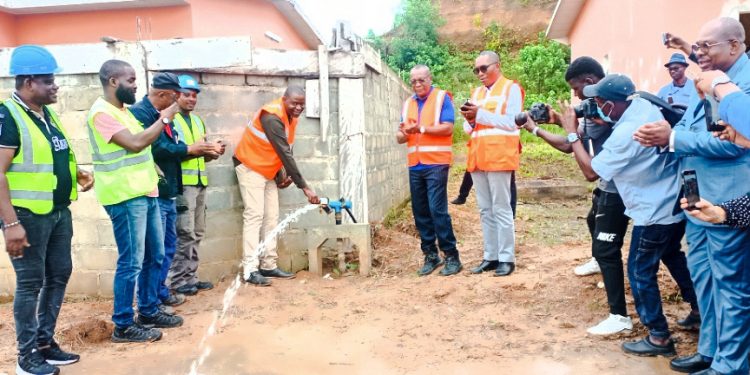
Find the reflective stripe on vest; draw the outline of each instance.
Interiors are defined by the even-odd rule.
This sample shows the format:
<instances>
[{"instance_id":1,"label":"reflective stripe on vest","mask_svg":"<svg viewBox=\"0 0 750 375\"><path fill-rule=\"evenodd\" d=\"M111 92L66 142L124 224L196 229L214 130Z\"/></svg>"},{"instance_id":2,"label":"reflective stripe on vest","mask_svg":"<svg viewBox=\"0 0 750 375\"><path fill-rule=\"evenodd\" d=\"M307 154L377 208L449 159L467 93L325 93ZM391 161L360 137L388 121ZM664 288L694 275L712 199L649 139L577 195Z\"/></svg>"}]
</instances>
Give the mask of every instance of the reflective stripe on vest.
<instances>
[{"instance_id":1,"label":"reflective stripe on vest","mask_svg":"<svg viewBox=\"0 0 750 375\"><path fill-rule=\"evenodd\" d=\"M520 160L520 134L516 126L498 127L477 122L471 134L467 156L467 171L479 170L486 171L510 171L518 169ZM490 89L483 86L475 89L472 95L472 101L478 104L481 110L490 112L494 115L505 115L507 110L507 104L511 90L515 82L501 76ZM523 103L523 91L522 92L521 100Z\"/></svg>"},{"instance_id":2,"label":"reflective stripe on vest","mask_svg":"<svg viewBox=\"0 0 750 375\"><path fill-rule=\"evenodd\" d=\"M94 125L94 117L101 112L108 115L117 121L133 134L138 134L144 130L142 126L128 110L122 110L115 107L102 98L98 98L93 105L88 114L88 131L96 182L95 189L97 198L102 205L113 205L134 198L147 195L156 189L158 178L152 156L150 146L136 153L129 152L113 142L106 142Z\"/></svg>"},{"instance_id":3,"label":"reflective stripe on vest","mask_svg":"<svg viewBox=\"0 0 750 375\"><path fill-rule=\"evenodd\" d=\"M263 106L256 114L245 130L242 137L235 150L235 156L243 165L261 175L268 180L273 179L278 172L282 167L281 160L265 134L261 121L261 117L266 113L278 117L284 125L287 141L291 148L294 144L296 128L298 122L297 118L288 119L281 97Z\"/></svg>"},{"instance_id":4,"label":"reflective stripe on vest","mask_svg":"<svg viewBox=\"0 0 750 375\"><path fill-rule=\"evenodd\" d=\"M54 174L54 160L50 142L37 125L21 106L12 99L8 99L3 104L9 111L15 122L19 132L20 145L18 149L18 153L13 159L6 173L8 181L10 198L13 206L26 208L36 214L43 215L52 211L54 207L54 191L57 186L57 178ZM70 194L70 200L77 200L77 192L75 186L77 167L73 150L69 148L69 171L71 175L72 188ZM64 140L68 143L68 137L57 116L50 108L46 107L50 117L51 125L57 128L63 136Z\"/></svg>"},{"instance_id":5,"label":"reflective stripe on vest","mask_svg":"<svg viewBox=\"0 0 750 375\"><path fill-rule=\"evenodd\" d=\"M197 139L202 139L206 133L205 126L198 116L190 114L190 126L185 120L182 114L178 113L174 118L175 127L180 137L188 146L194 144ZM188 186L195 186L201 184L207 187L208 181L205 165L205 157L197 157L185 160L181 163L182 177L182 184Z\"/></svg>"},{"instance_id":6,"label":"reflective stripe on vest","mask_svg":"<svg viewBox=\"0 0 750 375\"><path fill-rule=\"evenodd\" d=\"M407 134L407 149L408 165L411 167L419 164L430 165L444 165L452 163L452 135L446 136L438 136L427 134ZM418 126L428 128L440 125L440 119L444 102L447 92L434 87L423 104L420 112L417 100L413 96L405 100L402 111L402 118L405 123L417 123ZM426 119L421 116L425 114Z\"/></svg>"}]
</instances>

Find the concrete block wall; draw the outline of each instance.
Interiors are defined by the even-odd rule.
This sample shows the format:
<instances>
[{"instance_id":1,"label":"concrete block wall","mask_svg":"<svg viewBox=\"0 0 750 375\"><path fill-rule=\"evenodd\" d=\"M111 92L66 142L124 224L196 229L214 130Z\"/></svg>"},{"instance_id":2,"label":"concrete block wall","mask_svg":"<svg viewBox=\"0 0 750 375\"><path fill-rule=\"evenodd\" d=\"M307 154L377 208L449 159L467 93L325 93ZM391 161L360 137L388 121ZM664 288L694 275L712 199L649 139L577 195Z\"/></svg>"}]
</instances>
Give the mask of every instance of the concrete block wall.
<instances>
[{"instance_id":1,"label":"concrete block wall","mask_svg":"<svg viewBox=\"0 0 750 375\"><path fill-rule=\"evenodd\" d=\"M391 207L396 206L409 196L408 171L405 145L397 145L395 135L400 120L403 101L412 93L406 89L401 79L389 70L384 70L380 75L369 68L364 83L365 100L366 144L366 158L368 180L367 193L370 204L369 211L369 222L376 222L383 219Z\"/></svg>"},{"instance_id":2,"label":"concrete block wall","mask_svg":"<svg viewBox=\"0 0 750 375\"><path fill-rule=\"evenodd\" d=\"M271 75L269 62L284 59L285 54L268 50L252 51L259 61L258 67L243 67L235 69L198 69L194 66L172 71L191 74L200 80L202 89L195 112L206 122L209 141L223 140L228 146L225 155L207 165L210 186L207 193L207 232L201 248L200 278L214 281L237 272L242 256L242 202L231 157L245 127L262 105L280 96L290 83L305 87L306 79L317 79L316 63L318 55L297 53L308 60L297 61L295 70L287 67ZM358 53L343 54L339 53L332 55L329 83L330 112L327 138L322 140L320 119L302 116L298 125L294 153L302 174L319 196L337 199L342 193L340 175L342 137L339 124L339 79L361 79L363 83L365 143L361 150L353 150L365 154L367 180L366 195L368 218L371 222L380 221L394 204L399 203L408 196L408 189L405 148L395 144L393 133L399 120L402 101L409 93L397 76L386 69L374 71ZM72 147L82 168L92 170L85 117L91 105L101 93L96 66L88 59L76 60L76 56L92 55L74 52L84 47L98 53L101 61L114 57L131 61L137 72L139 88L138 101L145 94L147 71L138 65L140 49L125 43L111 51L99 45L86 46L56 47L54 53L59 56L67 74L56 75L56 80L59 86L58 103L53 106L67 130ZM110 219L92 191L79 194L79 200L70 205L74 220L74 235L72 243L73 274L68 286L69 295L111 296L117 252ZM333 217L317 209L307 213L279 239L279 266L288 270L298 270L307 268L306 240L302 228L333 223ZM301 191L293 185L280 192L281 219L308 203ZM15 274L7 256L0 256L0 294L12 294L15 286ZM14 89L14 78L0 76L0 99L9 98ZM7 64L8 50L0 50L0 65ZM170 43L159 48L172 48Z\"/></svg>"}]
</instances>

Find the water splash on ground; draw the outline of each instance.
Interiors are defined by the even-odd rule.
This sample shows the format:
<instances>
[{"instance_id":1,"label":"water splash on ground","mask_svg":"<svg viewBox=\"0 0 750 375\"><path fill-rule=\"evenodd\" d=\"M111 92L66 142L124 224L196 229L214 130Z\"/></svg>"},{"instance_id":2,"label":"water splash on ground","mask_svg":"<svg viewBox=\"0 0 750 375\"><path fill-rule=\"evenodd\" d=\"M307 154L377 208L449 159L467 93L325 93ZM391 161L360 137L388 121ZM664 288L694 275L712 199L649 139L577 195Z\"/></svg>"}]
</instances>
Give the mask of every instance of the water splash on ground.
<instances>
[{"instance_id":1,"label":"water splash on ground","mask_svg":"<svg viewBox=\"0 0 750 375\"><path fill-rule=\"evenodd\" d=\"M216 334L221 326L225 325L228 319L227 311L231 308L234 299L242 283L241 273L238 273L230 286L224 293L222 310L214 313L214 317L206 333L202 338L199 344L200 356L192 362L190 369L189 375L199 375L198 369L205 361L211 353L211 347L206 344L208 339ZM290 224L298 220L302 215L319 207L320 206L311 204L299 209L290 214L275 227L271 232L267 233L264 239L255 250L259 253L259 257L265 254L267 243L278 236L286 230Z\"/></svg>"}]
</instances>

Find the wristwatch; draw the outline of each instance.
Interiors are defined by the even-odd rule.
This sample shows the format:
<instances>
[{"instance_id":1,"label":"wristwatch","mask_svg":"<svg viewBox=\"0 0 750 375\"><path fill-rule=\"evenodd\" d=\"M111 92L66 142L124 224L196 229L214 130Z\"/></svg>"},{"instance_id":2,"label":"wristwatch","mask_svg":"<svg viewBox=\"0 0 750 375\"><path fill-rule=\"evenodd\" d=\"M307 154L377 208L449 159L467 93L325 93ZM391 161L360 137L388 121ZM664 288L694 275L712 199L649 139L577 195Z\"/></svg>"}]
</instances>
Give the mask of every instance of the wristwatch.
<instances>
[{"instance_id":1,"label":"wristwatch","mask_svg":"<svg viewBox=\"0 0 750 375\"><path fill-rule=\"evenodd\" d=\"M162 123L166 125L170 124L171 120L170 119L166 117L162 117L161 120Z\"/></svg>"},{"instance_id":2,"label":"wristwatch","mask_svg":"<svg viewBox=\"0 0 750 375\"><path fill-rule=\"evenodd\" d=\"M533 135L538 137L538 132L540 129L539 127L535 127L532 131L532 133Z\"/></svg>"},{"instance_id":3,"label":"wristwatch","mask_svg":"<svg viewBox=\"0 0 750 375\"><path fill-rule=\"evenodd\" d=\"M423 126L420 126L420 130L419 128L421 134L424 134L426 130L427 129Z\"/></svg>"},{"instance_id":4,"label":"wristwatch","mask_svg":"<svg viewBox=\"0 0 750 375\"><path fill-rule=\"evenodd\" d=\"M716 97L715 91L715 87L721 84L731 83L731 79L727 76L725 75L721 75L721 76L716 77L712 82L710 87L712 96Z\"/></svg>"},{"instance_id":5,"label":"wristwatch","mask_svg":"<svg viewBox=\"0 0 750 375\"><path fill-rule=\"evenodd\" d=\"M579 135L576 133L569 133L567 136L566 142L569 144L571 144L575 142L580 140Z\"/></svg>"}]
</instances>

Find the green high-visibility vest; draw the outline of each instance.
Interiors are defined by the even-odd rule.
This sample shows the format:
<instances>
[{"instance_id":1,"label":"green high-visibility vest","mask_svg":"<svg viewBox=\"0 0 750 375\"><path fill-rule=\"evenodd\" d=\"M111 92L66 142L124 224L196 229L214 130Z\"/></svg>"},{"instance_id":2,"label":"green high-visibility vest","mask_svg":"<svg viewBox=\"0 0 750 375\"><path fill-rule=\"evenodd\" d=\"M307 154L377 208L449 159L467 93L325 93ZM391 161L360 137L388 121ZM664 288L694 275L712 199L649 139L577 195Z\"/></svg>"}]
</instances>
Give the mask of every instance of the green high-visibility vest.
<instances>
[{"instance_id":1,"label":"green high-visibility vest","mask_svg":"<svg viewBox=\"0 0 750 375\"><path fill-rule=\"evenodd\" d=\"M88 126L90 146L95 178L95 189L97 198L102 205L112 205L134 198L147 195L156 189L158 181L150 146L136 153L131 152L112 142L106 142L94 125L94 119L97 114L102 113L109 115L115 119L133 134L137 134L145 130L129 110L116 108L100 96L94 103L88 114Z\"/></svg>"},{"instance_id":2,"label":"green high-visibility vest","mask_svg":"<svg viewBox=\"0 0 750 375\"><path fill-rule=\"evenodd\" d=\"M198 116L190 114L191 123L190 127L181 113L178 113L174 118L174 122L177 126L175 127L180 137L187 145L191 145L202 138L206 134L205 126ZM208 186L208 180L205 168L205 161L204 157L198 157L186 160L181 163L183 185L197 186L200 182L204 186Z\"/></svg>"},{"instance_id":3,"label":"green high-visibility vest","mask_svg":"<svg viewBox=\"0 0 750 375\"><path fill-rule=\"evenodd\" d=\"M11 201L13 206L25 208L36 214L42 215L50 213L54 209L53 193L57 186L57 178L54 174L54 167L53 152L49 141L24 109L11 98L1 104L7 107L16 124L19 131L20 144L17 154L12 161L6 174L8 182ZM69 168L71 176L72 186L70 200L77 200L76 181L77 166L73 150L69 148ZM62 134L68 144L68 138L56 114L51 108L45 106L48 111L52 123Z\"/></svg>"}]
</instances>

